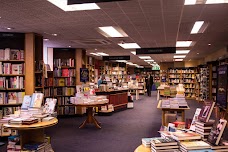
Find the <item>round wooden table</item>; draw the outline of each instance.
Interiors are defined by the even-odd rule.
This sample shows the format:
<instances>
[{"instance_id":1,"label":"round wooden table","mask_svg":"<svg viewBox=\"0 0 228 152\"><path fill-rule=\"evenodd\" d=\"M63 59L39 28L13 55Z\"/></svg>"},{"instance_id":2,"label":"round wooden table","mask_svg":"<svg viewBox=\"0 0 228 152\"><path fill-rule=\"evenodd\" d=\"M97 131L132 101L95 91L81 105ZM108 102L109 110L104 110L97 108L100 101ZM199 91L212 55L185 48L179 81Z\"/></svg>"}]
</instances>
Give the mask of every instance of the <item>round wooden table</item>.
<instances>
[{"instance_id":1,"label":"round wooden table","mask_svg":"<svg viewBox=\"0 0 228 152\"><path fill-rule=\"evenodd\" d=\"M81 107L86 107L87 109L87 117L85 121L79 126L80 129L84 127L86 127L84 126L88 123L92 123L95 124L96 127L100 129L101 129L100 123L96 120L94 116L93 109L95 107L100 107L107 104L109 102L99 102L95 103L81 104L75 104L76 106Z\"/></svg>"},{"instance_id":2,"label":"round wooden table","mask_svg":"<svg viewBox=\"0 0 228 152\"><path fill-rule=\"evenodd\" d=\"M45 130L45 128L53 126L57 124L59 119L55 118L53 119L49 121L44 122L40 122L29 125L23 125L17 124L19 125L13 124L4 124L3 126L10 129L18 130L20 137L20 143L21 147L25 146L23 145L30 142L35 142L40 143L44 142L45 138L44 128Z\"/></svg>"},{"instance_id":3,"label":"round wooden table","mask_svg":"<svg viewBox=\"0 0 228 152\"><path fill-rule=\"evenodd\" d=\"M137 147L134 152L151 152L151 148L148 148L142 145L141 145Z\"/></svg>"}]
</instances>

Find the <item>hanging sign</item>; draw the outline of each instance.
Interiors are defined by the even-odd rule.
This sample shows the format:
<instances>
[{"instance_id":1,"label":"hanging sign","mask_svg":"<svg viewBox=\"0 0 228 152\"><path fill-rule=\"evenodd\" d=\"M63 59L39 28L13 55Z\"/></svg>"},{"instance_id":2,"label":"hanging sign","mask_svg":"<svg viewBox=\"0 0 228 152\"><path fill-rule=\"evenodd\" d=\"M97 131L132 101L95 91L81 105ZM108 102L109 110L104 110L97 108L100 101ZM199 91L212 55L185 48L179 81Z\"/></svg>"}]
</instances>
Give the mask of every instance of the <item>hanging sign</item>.
<instances>
[{"instance_id":1,"label":"hanging sign","mask_svg":"<svg viewBox=\"0 0 228 152\"><path fill-rule=\"evenodd\" d=\"M165 54L172 53L176 53L176 47L160 47L158 48L144 48L136 49L136 55L141 54Z\"/></svg>"}]
</instances>

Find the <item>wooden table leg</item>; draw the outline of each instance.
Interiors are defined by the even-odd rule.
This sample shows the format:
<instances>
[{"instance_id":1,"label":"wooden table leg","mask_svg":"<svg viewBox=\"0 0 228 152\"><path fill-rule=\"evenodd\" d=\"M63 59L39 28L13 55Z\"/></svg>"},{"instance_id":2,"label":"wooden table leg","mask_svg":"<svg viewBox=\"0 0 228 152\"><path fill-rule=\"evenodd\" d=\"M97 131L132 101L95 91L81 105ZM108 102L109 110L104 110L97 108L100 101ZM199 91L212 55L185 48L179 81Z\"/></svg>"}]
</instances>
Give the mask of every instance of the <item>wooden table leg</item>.
<instances>
[{"instance_id":1,"label":"wooden table leg","mask_svg":"<svg viewBox=\"0 0 228 152\"><path fill-rule=\"evenodd\" d=\"M140 90L136 89L136 100L139 100L139 91Z\"/></svg>"},{"instance_id":2,"label":"wooden table leg","mask_svg":"<svg viewBox=\"0 0 228 152\"><path fill-rule=\"evenodd\" d=\"M87 111L88 109L87 113L88 112L86 120L81 124L79 128L81 129L82 128L88 123L94 123L97 128L101 129L100 123L97 121L93 115L93 107L88 107Z\"/></svg>"}]
</instances>

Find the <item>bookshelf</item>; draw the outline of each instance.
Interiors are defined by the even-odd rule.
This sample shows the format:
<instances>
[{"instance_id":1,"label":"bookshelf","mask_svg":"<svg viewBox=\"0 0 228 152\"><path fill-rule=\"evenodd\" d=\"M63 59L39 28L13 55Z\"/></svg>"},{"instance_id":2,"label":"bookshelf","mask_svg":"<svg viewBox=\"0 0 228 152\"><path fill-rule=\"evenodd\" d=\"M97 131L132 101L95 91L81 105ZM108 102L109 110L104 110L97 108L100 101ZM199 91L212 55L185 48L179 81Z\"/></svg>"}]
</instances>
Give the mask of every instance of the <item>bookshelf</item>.
<instances>
[{"instance_id":1,"label":"bookshelf","mask_svg":"<svg viewBox=\"0 0 228 152\"><path fill-rule=\"evenodd\" d=\"M145 78L140 76L141 77L136 78L136 79L138 83L139 94L141 94L145 95L146 91L146 87Z\"/></svg>"},{"instance_id":2,"label":"bookshelf","mask_svg":"<svg viewBox=\"0 0 228 152\"><path fill-rule=\"evenodd\" d=\"M75 115L76 113L76 108L75 106L71 106L70 101L70 97L72 97L75 95L76 81L76 49L70 48L53 48L53 73L49 73L50 78L49 76L46 80L45 79L47 86L45 89L46 93L45 94L52 96L57 99L57 109L58 115ZM53 78L50 77L53 75Z\"/></svg>"},{"instance_id":3,"label":"bookshelf","mask_svg":"<svg viewBox=\"0 0 228 152\"><path fill-rule=\"evenodd\" d=\"M179 83L183 83L185 88L185 97L188 99L194 99L196 98L195 85L195 68L178 68L174 69L168 69L168 81L169 85L178 85Z\"/></svg>"},{"instance_id":4,"label":"bookshelf","mask_svg":"<svg viewBox=\"0 0 228 152\"><path fill-rule=\"evenodd\" d=\"M160 81L163 82L167 82L167 70L160 70Z\"/></svg>"},{"instance_id":5,"label":"bookshelf","mask_svg":"<svg viewBox=\"0 0 228 152\"><path fill-rule=\"evenodd\" d=\"M86 68L88 68L89 72L89 82L90 82L94 83L95 81L95 59L93 57L87 56Z\"/></svg>"},{"instance_id":6,"label":"bookshelf","mask_svg":"<svg viewBox=\"0 0 228 152\"><path fill-rule=\"evenodd\" d=\"M153 81L154 83L159 82L160 82L160 70L152 70Z\"/></svg>"},{"instance_id":7,"label":"bookshelf","mask_svg":"<svg viewBox=\"0 0 228 152\"><path fill-rule=\"evenodd\" d=\"M209 98L209 67L208 69L207 65L201 65L199 69L200 79L200 92L199 101L204 101L204 100Z\"/></svg>"}]
</instances>

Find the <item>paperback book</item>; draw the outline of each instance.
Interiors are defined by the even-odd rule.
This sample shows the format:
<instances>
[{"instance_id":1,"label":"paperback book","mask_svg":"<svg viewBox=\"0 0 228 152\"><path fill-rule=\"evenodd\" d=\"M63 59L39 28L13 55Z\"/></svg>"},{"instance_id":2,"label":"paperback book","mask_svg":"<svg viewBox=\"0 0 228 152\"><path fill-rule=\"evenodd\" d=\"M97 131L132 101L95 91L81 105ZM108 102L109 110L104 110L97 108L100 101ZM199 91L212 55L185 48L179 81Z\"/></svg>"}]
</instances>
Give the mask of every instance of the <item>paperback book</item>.
<instances>
[{"instance_id":1,"label":"paperback book","mask_svg":"<svg viewBox=\"0 0 228 152\"><path fill-rule=\"evenodd\" d=\"M192 122L190 128L191 131L195 131L195 130L196 126L195 128L196 124L196 121L198 121L198 117L201 111L201 108L197 108L193 117Z\"/></svg>"},{"instance_id":2,"label":"paperback book","mask_svg":"<svg viewBox=\"0 0 228 152\"><path fill-rule=\"evenodd\" d=\"M204 105L199 115L199 120L203 122L208 122L210 118L212 112L215 104L216 103L210 100L205 100Z\"/></svg>"},{"instance_id":3,"label":"paperback book","mask_svg":"<svg viewBox=\"0 0 228 152\"><path fill-rule=\"evenodd\" d=\"M180 142L180 144L184 149L188 150L192 150L205 149L209 149L210 147L211 146L207 143L203 141L183 141L185 142Z\"/></svg>"},{"instance_id":4,"label":"paperback book","mask_svg":"<svg viewBox=\"0 0 228 152\"><path fill-rule=\"evenodd\" d=\"M201 138L200 134L199 134L192 132L175 132L173 133L172 134L172 138L179 141L184 140L194 140L201 139Z\"/></svg>"},{"instance_id":5,"label":"paperback book","mask_svg":"<svg viewBox=\"0 0 228 152\"><path fill-rule=\"evenodd\" d=\"M21 108L23 110L28 110L28 109L30 106L32 98L30 95L25 95L23 99L23 102Z\"/></svg>"},{"instance_id":6,"label":"paperback book","mask_svg":"<svg viewBox=\"0 0 228 152\"><path fill-rule=\"evenodd\" d=\"M41 108L41 106L43 99L43 93L33 93L31 102L30 107L35 108Z\"/></svg>"},{"instance_id":7,"label":"paperback book","mask_svg":"<svg viewBox=\"0 0 228 152\"><path fill-rule=\"evenodd\" d=\"M177 143L174 139L167 137L168 138L163 138L151 139L151 144L155 147L164 146L177 145Z\"/></svg>"},{"instance_id":8,"label":"paperback book","mask_svg":"<svg viewBox=\"0 0 228 152\"><path fill-rule=\"evenodd\" d=\"M46 113L52 114L54 112L57 100L57 99L50 98L46 98L46 103L45 101L43 112Z\"/></svg>"},{"instance_id":9,"label":"paperback book","mask_svg":"<svg viewBox=\"0 0 228 152\"><path fill-rule=\"evenodd\" d=\"M152 138L142 138L142 142L143 146L147 147L151 147L151 140L158 139L163 139L160 137L156 137Z\"/></svg>"}]
</instances>

